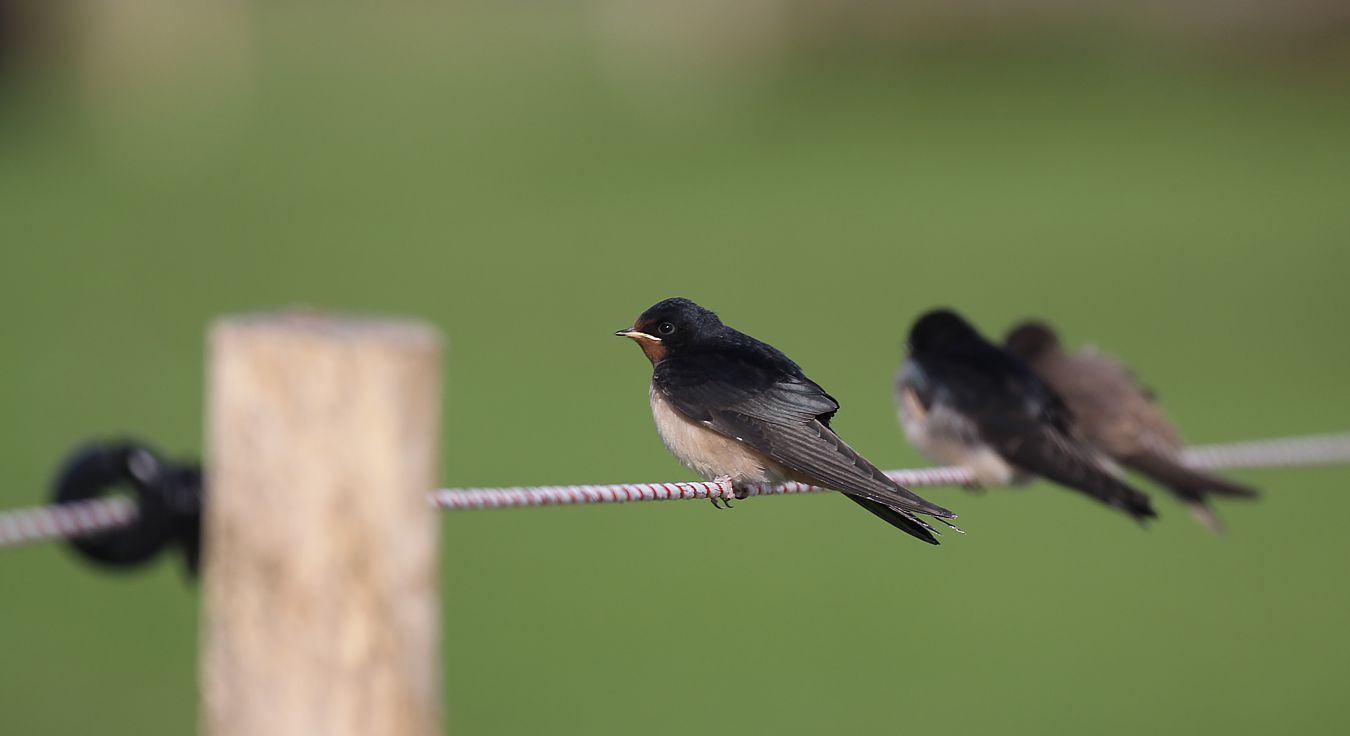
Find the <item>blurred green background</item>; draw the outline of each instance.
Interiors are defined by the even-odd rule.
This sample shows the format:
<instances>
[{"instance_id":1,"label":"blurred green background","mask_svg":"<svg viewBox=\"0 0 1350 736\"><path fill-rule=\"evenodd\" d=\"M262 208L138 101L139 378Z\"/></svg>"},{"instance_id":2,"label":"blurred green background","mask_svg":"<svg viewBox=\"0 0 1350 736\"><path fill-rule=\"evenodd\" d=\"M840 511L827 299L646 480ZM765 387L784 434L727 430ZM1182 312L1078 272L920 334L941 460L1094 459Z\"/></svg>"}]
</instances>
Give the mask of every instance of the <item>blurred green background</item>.
<instances>
[{"instance_id":1,"label":"blurred green background","mask_svg":"<svg viewBox=\"0 0 1350 736\"><path fill-rule=\"evenodd\" d=\"M993 335L1032 314L1133 363L1194 443L1350 430L1347 269L1350 265L1350 74L1344 22L1329 5L1162 3L1128 14L1061 4L789 2L422 4L179 7L171 2L52 4L5 1L0 32L0 314L4 315L0 508L39 503L61 455L84 438L133 433L180 457L201 452L204 329L216 315L297 305L423 317L448 334L443 477L447 486L688 479L650 427L645 358L611 333L661 297L687 295L789 354L842 402L839 432L883 468L923 464L895 426L889 386L909 321L932 305L957 306ZM1215 538L1160 493L1161 521L1148 529L1047 484L981 495L936 488L926 495L959 511L966 534L929 549L830 495L747 501L723 513L702 502L453 514L443 517L444 671L449 730L455 734L934 733L1344 732L1350 725L1345 688L1349 467L1237 473L1269 492L1259 503L1223 505L1229 535ZM55 544L0 552L0 733L184 734L196 729L198 593L174 563L117 576L89 570Z\"/></svg>"}]
</instances>

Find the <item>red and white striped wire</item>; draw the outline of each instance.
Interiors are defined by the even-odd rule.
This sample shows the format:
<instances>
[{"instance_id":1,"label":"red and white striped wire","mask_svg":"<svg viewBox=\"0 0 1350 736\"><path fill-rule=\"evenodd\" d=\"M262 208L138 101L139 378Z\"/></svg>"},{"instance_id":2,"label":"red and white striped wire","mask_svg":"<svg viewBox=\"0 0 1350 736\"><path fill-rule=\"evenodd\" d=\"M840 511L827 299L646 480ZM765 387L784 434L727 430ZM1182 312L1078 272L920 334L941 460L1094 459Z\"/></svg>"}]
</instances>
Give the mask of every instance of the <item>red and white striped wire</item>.
<instances>
[{"instance_id":1,"label":"red and white striped wire","mask_svg":"<svg viewBox=\"0 0 1350 736\"><path fill-rule=\"evenodd\" d=\"M112 496L64 504L17 509L0 513L0 547L13 546L52 539L82 536L125 526L135 520L137 513L134 499L123 496Z\"/></svg>"},{"instance_id":2,"label":"red and white striped wire","mask_svg":"<svg viewBox=\"0 0 1350 736\"><path fill-rule=\"evenodd\" d=\"M451 511L506 507L567 505L666 500L719 499L735 498L732 484L728 482L699 481L693 482L648 483L607 485L551 486L448 489L432 491L431 503L438 508ZM964 469L953 467L936 467L921 469L887 471L887 475L906 487L960 485L970 483L971 477ZM823 492L831 490L793 482L780 485L751 487L747 489L750 496Z\"/></svg>"},{"instance_id":3,"label":"red and white striped wire","mask_svg":"<svg viewBox=\"0 0 1350 736\"><path fill-rule=\"evenodd\" d=\"M636 501L732 498L732 484L710 481L675 483L447 489L432 492L431 499L434 505L445 510L611 503ZM1310 436L1195 447L1185 452L1186 463L1198 469L1221 469L1321 464L1350 462L1350 433L1343 434ZM901 485L909 488L965 485L974 481L969 472L958 466L887 471L887 475ZM763 486L749 489L751 496L818 492L830 490L792 482L777 486Z\"/></svg>"},{"instance_id":4,"label":"red and white striped wire","mask_svg":"<svg viewBox=\"0 0 1350 736\"><path fill-rule=\"evenodd\" d=\"M670 500L733 498L732 484L723 482L681 482L607 485L549 486L448 489L432 491L428 499L434 507L449 511L529 506L548 506ZM136 511L133 500L119 496L54 506L37 507L0 512L0 548L51 539L91 534L124 526L134 520ZM1297 437L1195 447L1184 452L1187 463L1198 469L1226 469L1350 463L1350 433ZM969 483L973 478L963 469L954 466L890 471L886 474L905 487L957 486ZM827 490L798 483L750 488L750 495L775 495L817 492Z\"/></svg>"}]
</instances>

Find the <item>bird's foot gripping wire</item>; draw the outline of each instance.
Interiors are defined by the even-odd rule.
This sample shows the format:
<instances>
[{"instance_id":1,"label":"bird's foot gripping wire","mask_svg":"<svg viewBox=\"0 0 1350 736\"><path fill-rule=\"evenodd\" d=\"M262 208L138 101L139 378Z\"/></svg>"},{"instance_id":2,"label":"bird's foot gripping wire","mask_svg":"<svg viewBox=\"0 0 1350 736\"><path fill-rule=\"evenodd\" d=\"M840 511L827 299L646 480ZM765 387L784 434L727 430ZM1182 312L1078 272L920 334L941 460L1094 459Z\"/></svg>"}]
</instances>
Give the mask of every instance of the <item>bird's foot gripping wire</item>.
<instances>
[{"instance_id":1,"label":"bird's foot gripping wire","mask_svg":"<svg viewBox=\"0 0 1350 736\"><path fill-rule=\"evenodd\" d=\"M719 509L726 508L733 508L730 498L715 496L711 496L710 500L715 508ZM736 489L730 476L719 476L712 481L724 486L729 486L733 488L733 493L738 499L742 497Z\"/></svg>"}]
</instances>

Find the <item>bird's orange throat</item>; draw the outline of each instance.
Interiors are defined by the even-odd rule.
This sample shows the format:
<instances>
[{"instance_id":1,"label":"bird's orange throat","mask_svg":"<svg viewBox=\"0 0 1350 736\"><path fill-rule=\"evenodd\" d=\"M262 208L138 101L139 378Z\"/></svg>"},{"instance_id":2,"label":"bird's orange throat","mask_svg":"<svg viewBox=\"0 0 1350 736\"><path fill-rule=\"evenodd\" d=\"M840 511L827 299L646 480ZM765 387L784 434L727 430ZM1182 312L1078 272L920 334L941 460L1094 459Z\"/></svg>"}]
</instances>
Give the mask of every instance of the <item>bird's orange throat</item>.
<instances>
[{"instance_id":1,"label":"bird's orange throat","mask_svg":"<svg viewBox=\"0 0 1350 736\"><path fill-rule=\"evenodd\" d=\"M651 363L655 365L666 358L668 353L667 348L661 343L639 338L635 340Z\"/></svg>"}]
</instances>

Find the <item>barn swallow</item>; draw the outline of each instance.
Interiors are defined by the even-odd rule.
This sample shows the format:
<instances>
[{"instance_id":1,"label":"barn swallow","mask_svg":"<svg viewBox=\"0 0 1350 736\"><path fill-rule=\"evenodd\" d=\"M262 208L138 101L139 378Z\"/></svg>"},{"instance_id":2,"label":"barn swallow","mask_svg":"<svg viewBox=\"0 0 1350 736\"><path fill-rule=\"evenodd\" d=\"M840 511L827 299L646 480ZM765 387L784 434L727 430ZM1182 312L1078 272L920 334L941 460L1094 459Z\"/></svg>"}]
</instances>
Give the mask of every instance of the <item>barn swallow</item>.
<instances>
[{"instance_id":1,"label":"barn swallow","mask_svg":"<svg viewBox=\"0 0 1350 736\"><path fill-rule=\"evenodd\" d=\"M1196 518L1217 534L1223 525L1206 503L1206 495L1253 499L1258 494L1254 489L1185 467L1181 457L1182 444L1176 429L1156 404L1152 392L1139 384L1129 369L1116 360L1089 350L1067 355L1054 331L1042 322L1028 322L1014 328L1005 339L1006 349L1026 362L1036 374L1062 398L1072 414L1074 427L1082 438L1121 465L1134 470L1163 485L1190 507Z\"/></svg>"},{"instance_id":2,"label":"barn swallow","mask_svg":"<svg viewBox=\"0 0 1350 736\"><path fill-rule=\"evenodd\" d=\"M875 515L922 541L937 545L935 529L916 515L921 513L943 520L957 515L918 496L894 482L844 442L830 426L840 404L804 374L800 367L777 349L723 324L716 314L682 297L663 300L642 313L633 325L614 334L635 340L654 367L648 396L656 426L665 446L681 463L705 479L732 483L740 499L748 486L791 480L837 490Z\"/></svg>"},{"instance_id":3,"label":"barn swallow","mask_svg":"<svg viewBox=\"0 0 1350 736\"><path fill-rule=\"evenodd\" d=\"M1073 434L1069 413L1061 399L1021 361L984 339L970 324L951 310L934 310L917 319L909 334L909 357L903 363L895 381L900 420L909 441L936 461L963 466L972 472L980 485L1004 485L1018 480L1025 474L1037 475L1079 491L1142 520L1155 516L1147 496L1121 481L1108 470L1099 454Z\"/></svg>"}]
</instances>

